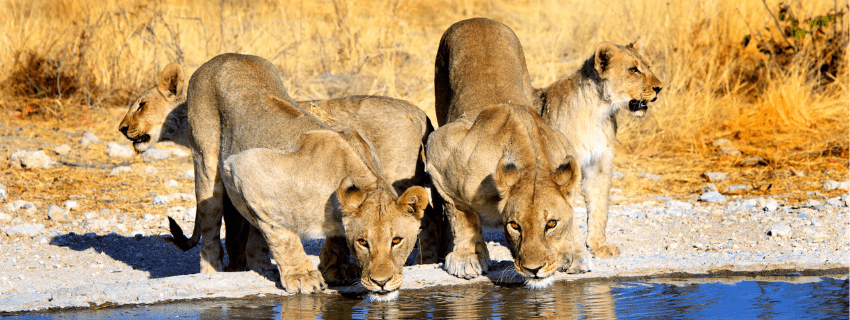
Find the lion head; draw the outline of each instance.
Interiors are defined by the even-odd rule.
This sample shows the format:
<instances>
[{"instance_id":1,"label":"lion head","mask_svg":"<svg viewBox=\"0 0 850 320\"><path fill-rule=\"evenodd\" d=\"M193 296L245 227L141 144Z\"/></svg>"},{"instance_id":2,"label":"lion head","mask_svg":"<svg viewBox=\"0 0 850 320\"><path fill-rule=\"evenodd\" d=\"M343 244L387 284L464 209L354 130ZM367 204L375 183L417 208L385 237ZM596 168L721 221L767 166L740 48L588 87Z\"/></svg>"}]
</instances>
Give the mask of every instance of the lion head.
<instances>
[{"instance_id":1,"label":"lion head","mask_svg":"<svg viewBox=\"0 0 850 320\"><path fill-rule=\"evenodd\" d=\"M164 68L155 86L143 93L131 103L128 111L119 126L119 130L125 137L133 142L134 149L138 152L143 152L160 140L166 140L177 130L167 123L168 116L175 109L186 102L186 93L184 89L184 74L179 64L170 64Z\"/></svg>"},{"instance_id":2,"label":"lion head","mask_svg":"<svg viewBox=\"0 0 850 320\"><path fill-rule=\"evenodd\" d=\"M370 299L374 301L386 301L395 299L403 280L402 269L416 242L425 208L428 203L428 194L424 188L416 186L407 189L402 195L397 197L390 188L377 186L358 187L348 177L341 182L337 194L343 215L342 220L349 249L361 270L361 283L370 293Z\"/></svg>"},{"instance_id":3,"label":"lion head","mask_svg":"<svg viewBox=\"0 0 850 320\"><path fill-rule=\"evenodd\" d=\"M552 283L554 274L561 266L570 265L573 255L564 253L570 252L570 240L575 237L570 233L573 229L573 210L569 201L570 195L577 181L576 165L572 156L567 156L564 162L553 171L540 168L519 168L507 156L503 156L494 175L494 180L502 199L499 204L503 217L506 238L514 260L514 267L517 273L524 277L528 286L535 289L547 287Z\"/></svg>"},{"instance_id":4,"label":"lion head","mask_svg":"<svg viewBox=\"0 0 850 320\"><path fill-rule=\"evenodd\" d=\"M629 111L638 116L644 115L648 108L648 103L656 100L658 94L662 89L662 84L653 73L648 63L634 48L634 42L626 46L619 46L605 41L597 46L594 56L594 62L593 66L603 85L603 97L617 106L628 104Z\"/></svg>"}]
</instances>

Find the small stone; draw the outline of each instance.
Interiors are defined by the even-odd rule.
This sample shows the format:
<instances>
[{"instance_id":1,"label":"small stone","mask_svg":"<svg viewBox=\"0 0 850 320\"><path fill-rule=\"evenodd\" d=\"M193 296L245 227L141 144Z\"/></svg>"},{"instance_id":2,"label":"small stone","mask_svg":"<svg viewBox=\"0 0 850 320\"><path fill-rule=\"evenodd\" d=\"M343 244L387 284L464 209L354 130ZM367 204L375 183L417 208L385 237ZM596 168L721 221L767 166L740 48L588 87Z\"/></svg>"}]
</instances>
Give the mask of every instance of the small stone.
<instances>
[{"instance_id":1,"label":"small stone","mask_svg":"<svg viewBox=\"0 0 850 320\"><path fill-rule=\"evenodd\" d=\"M844 203L844 206L849 207L850 207L850 195L846 194L844 195L842 195L841 198Z\"/></svg>"},{"instance_id":2,"label":"small stone","mask_svg":"<svg viewBox=\"0 0 850 320\"><path fill-rule=\"evenodd\" d=\"M646 172L642 173L638 173L638 176L644 179L652 181L661 181L662 179L662 177L658 175L650 173L644 173Z\"/></svg>"},{"instance_id":3,"label":"small stone","mask_svg":"<svg viewBox=\"0 0 850 320\"><path fill-rule=\"evenodd\" d=\"M115 142L109 142L107 145L107 155L111 157L125 158L129 158L135 156L135 152L130 148L124 145L119 144Z\"/></svg>"},{"instance_id":4,"label":"small stone","mask_svg":"<svg viewBox=\"0 0 850 320\"><path fill-rule=\"evenodd\" d=\"M757 205L761 210L770 212L774 211L779 208L778 207L778 203L775 199L767 198L759 198L757 201Z\"/></svg>"},{"instance_id":5,"label":"small stone","mask_svg":"<svg viewBox=\"0 0 850 320\"><path fill-rule=\"evenodd\" d=\"M189 156L190 154L183 150L179 149L170 149L171 155L173 157L175 157L180 158Z\"/></svg>"},{"instance_id":6,"label":"small stone","mask_svg":"<svg viewBox=\"0 0 850 320\"><path fill-rule=\"evenodd\" d=\"M667 200L665 204L666 209L671 210L691 210L693 207L693 205L687 202L680 201L674 200Z\"/></svg>"},{"instance_id":7,"label":"small stone","mask_svg":"<svg viewBox=\"0 0 850 320\"><path fill-rule=\"evenodd\" d=\"M714 146L717 147L723 146L731 143L731 141L727 139L717 139L719 140L715 140L713 143Z\"/></svg>"},{"instance_id":8,"label":"small stone","mask_svg":"<svg viewBox=\"0 0 850 320\"><path fill-rule=\"evenodd\" d=\"M54 147L53 151L57 154L60 155L64 155L68 154L71 150L71 148L70 146L66 144L64 144Z\"/></svg>"},{"instance_id":9,"label":"small stone","mask_svg":"<svg viewBox=\"0 0 850 320\"><path fill-rule=\"evenodd\" d=\"M35 214L38 208L31 202L20 200L15 200L15 201L8 203L4 206L4 210L8 213L13 214L21 214L28 215Z\"/></svg>"},{"instance_id":10,"label":"small stone","mask_svg":"<svg viewBox=\"0 0 850 320\"><path fill-rule=\"evenodd\" d=\"M733 186L729 186L724 189L724 193L742 193L747 191L752 190L752 187L748 185L731 185Z\"/></svg>"},{"instance_id":11,"label":"small stone","mask_svg":"<svg viewBox=\"0 0 850 320\"><path fill-rule=\"evenodd\" d=\"M56 166L57 164L41 150L34 151L22 150L17 150L12 154L10 159L12 166L17 168L40 169L48 169Z\"/></svg>"},{"instance_id":12,"label":"small stone","mask_svg":"<svg viewBox=\"0 0 850 320\"><path fill-rule=\"evenodd\" d=\"M90 132L86 131L80 141L81 146L82 145L86 145L94 143L99 143L101 142L99 138L94 134Z\"/></svg>"},{"instance_id":13,"label":"small stone","mask_svg":"<svg viewBox=\"0 0 850 320\"><path fill-rule=\"evenodd\" d=\"M703 175L709 182L718 182L723 181L727 178L727 174L726 173L716 172L704 172Z\"/></svg>"},{"instance_id":14,"label":"small stone","mask_svg":"<svg viewBox=\"0 0 850 320\"><path fill-rule=\"evenodd\" d=\"M91 219L98 217L98 213L94 211L87 211L83 216L86 220Z\"/></svg>"},{"instance_id":15,"label":"small stone","mask_svg":"<svg viewBox=\"0 0 850 320\"><path fill-rule=\"evenodd\" d=\"M624 196L619 194L614 194L609 197L609 201L613 203L616 203L621 202L626 200L628 199Z\"/></svg>"},{"instance_id":16,"label":"small stone","mask_svg":"<svg viewBox=\"0 0 850 320\"><path fill-rule=\"evenodd\" d=\"M158 171L154 166L148 165L144 167L143 166L142 171L143 173L149 175L155 175L159 172Z\"/></svg>"},{"instance_id":17,"label":"small stone","mask_svg":"<svg viewBox=\"0 0 850 320\"><path fill-rule=\"evenodd\" d=\"M6 201L8 196L7 189L7 188L4 184L0 184L0 201Z\"/></svg>"},{"instance_id":18,"label":"small stone","mask_svg":"<svg viewBox=\"0 0 850 320\"><path fill-rule=\"evenodd\" d=\"M194 169L189 169L185 171L184 172L182 175L183 178L194 181L195 180L195 176Z\"/></svg>"},{"instance_id":19,"label":"small stone","mask_svg":"<svg viewBox=\"0 0 850 320\"><path fill-rule=\"evenodd\" d=\"M24 223L22 224L6 228L5 233L9 236L26 236L33 237L40 234L45 233L47 230L43 224L34 224Z\"/></svg>"},{"instance_id":20,"label":"small stone","mask_svg":"<svg viewBox=\"0 0 850 320\"><path fill-rule=\"evenodd\" d=\"M71 210L77 208L78 204L77 201L73 200L68 200L66 201L65 201L64 205L66 209Z\"/></svg>"},{"instance_id":21,"label":"small stone","mask_svg":"<svg viewBox=\"0 0 850 320\"><path fill-rule=\"evenodd\" d=\"M725 197L726 196L724 196L718 192L714 191L710 192L704 193L700 196L700 201L712 203L724 203L727 201Z\"/></svg>"},{"instance_id":22,"label":"small stone","mask_svg":"<svg viewBox=\"0 0 850 320\"><path fill-rule=\"evenodd\" d=\"M0 221L7 221L12 219L11 216L8 215L2 212L0 212Z\"/></svg>"},{"instance_id":23,"label":"small stone","mask_svg":"<svg viewBox=\"0 0 850 320\"><path fill-rule=\"evenodd\" d=\"M751 157L746 159L741 162L741 166L748 166L763 165L767 165L767 164L766 160L759 156L755 156L757 157Z\"/></svg>"},{"instance_id":24,"label":"small stone","mask_svg":"<svg viewBox=\"0 0 850 320\"><path fill-rule=\"evenodd\" d=\"M715 192L719 192L719 190L716 186L715 184L711 183L701 188L701 192L704 193Z\"/></svg>"},{"instance_id":25,"label":"small stone","mask_svg":"<svg viewBox=\"0 0 850 320\"><path fill-rule=\"evenodd\" d=\"M114 226L114 229L122 233L126 233L128 230L126 226L123 224L119 223Z\"/></svg>"},{"instance_id":26,"label":"small stone","mask_svg":"<svg viewBox=\"0 0 850 320\"><path fill-rule=\"evenodd\" d=\"M169 198L166 196L156 196L152 202L151 204L154 205L167 205L169 201Z\"/></svg>"},{"instance_id":27,"label":"small stone","mask_svg":"<svg viewBox=\"0 0 850 320\"><path fill-rule=\"evenodd\" d=\"M196 217L196 207L193 206L183 212L181 218L183 221L190 222L194 222Z\"/></svg>"},{"instance_id":28,"label":"small stone","mask_svg":"<svg viewBox=\"0 0 850 320\"><path fill-rule=\"evenodd\" d=\"M617 171L612 174L612 178L616 180L620 180L624 178L624 176L621 172Z\"/></svg>"},{"instance_id":29,"label":"small stone","mask_svg":"<svg viewBox=\"0 0 850 320\"><path fill-rule=\"evenodd\" d=\"M786 224L781 223L777 223L773 225L772 225L768 231L767 232L768 235L774 237L787 237L791 232L791 227Z\"/></svg>"},{"instance_id":30,"label":"small stone","mask_svg":"<svg viewBox=\"0 0 850 320\"><path fill-rule=\"evenodd\" d=\"M67 211L61 207L57 206L58 205L51 204L48 210L48 216L50 220L58 222L63 222L67 220Z\"/></svg>"},{"instance_id":31,"label":"small stone","mask_svg":"<svg viewBox=\"0 0 850 320\"><path fill-rule=\"evenodd\" d=\"M829 191L836 190L839 186L839 182L838 182L834 180L829 180L825 182L824 181L823 187L824 191Z\"/></svg>"},{"instance_id":32,"label":"small stone","mask_svg":"<svg viewBox=\"0 0 850 320\"><path fill-rule=\"evenodd\" d=\"M797 218L802 219L807 219L808 217L809 216L805 213L801 213L797 215Z\"/></svg>"},{"instance_id":33,"label":"small stone","mask_svg":"<svg viewBox=\"0 0 850 320\"><path fill-rule=\"evenodd\" d=\"M142 158L144 159L153 160L161 160L166 159L171 157L171 152L166 150L154 148L151 148L146 151L142 154Z\"/></svg>"},{"instance_id":34,"label":"small stone","mask_svg":"<svg viewBox=\"0 0 850 320\"><path fill-rule=\"evenodd\" d=\"M844 206L844 201L840 198L842 197L835 197L827 200L826 200L825 204L834 207L840 207Z\"/></svg>"},{"instance_id":35,"label":"small stone","mask_svg":"<svg viewBox=\"0 0 850 320\"><path fill-rule=\"evenodd\" d=\"M807 200L800 206L805 207L811 208L815 207L823 205L822 204L822 202L814 199L811 199Z\"/></svg>"},{"instance_id":36,"label":"small stone","mask_svg":"<svg viewBox=\"0 0 850 320\"><path fill-rule=\"evenodd\" d=\"M846 191L850 190L850 181L843 181L845 182L840 182L837 189L841 190Z\"/></svg>"},{"instance_id":37,"label":"small stone","mask_svg":"<svg viewBox=\"0 0 850 320\"><path fill-rule=\"evenodd\" d=\"M174 180L169 180L164 183L164 185L165 187L170 188L178 188L179 186L178 182Z\"/></svg>"},{"instance_id":38,"label":"small stone","mask_svg":"<svg viewBox=\"0 0 850 320\"><path fill-rule=\"evenodd\" d=\"M668 244L665 248L666 250L670 251L674 250L678 248L678 244L676 243L670 243L672 244Z\"/></svg>"},{"instance_id":39,"label":"small stone","mask_svg":"<svg viewBox=\"0 0 850 320\"><path fill-rule=\"evenodd\" d=\"M151 214L145 214L143 217L144 221L147 222L148 222L155 219L155 216Z\"/></svg>"},{"instance_id":40,"label":"small stone","mask_svg":"<svg viewBox=\"0 0 850 320\"><path fill-rule=\"evenodd\" d=\"M805 173L799 170L793 169L790 170L795 176L804 177L806 176Z\"/></svg>"},{"instance_id":41,"label":"small stone","mask_svg":"<svg viewBox=\"0 0 850 320\"><path fill-rule=\"evenodd\" d=\"M132 169L128 166L120 166L115 168L110 172L110 176L117 176L126 173L131 173L132 171Z\"/></svg>"},{"instance_id":42,"label":"small stone","mask_svg":"<svg viewBox=\"0 0 850 320\"><path fill-rule=\"evenodd\" d=\"M720 148L721 153L728 156L737 157L742 155L742 153L736 147L731 145L727 145Z\"/></svg>"}]
</instances>

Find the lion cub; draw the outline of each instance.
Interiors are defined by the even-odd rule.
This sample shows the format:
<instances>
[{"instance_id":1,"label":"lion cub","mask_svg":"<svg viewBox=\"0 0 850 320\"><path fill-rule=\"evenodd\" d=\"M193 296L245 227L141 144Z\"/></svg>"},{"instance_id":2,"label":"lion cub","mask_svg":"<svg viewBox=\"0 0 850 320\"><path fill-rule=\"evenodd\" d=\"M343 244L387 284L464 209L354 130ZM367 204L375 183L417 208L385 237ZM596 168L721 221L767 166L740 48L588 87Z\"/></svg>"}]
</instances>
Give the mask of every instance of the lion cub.
<instances>
[{"instance_id":1,"label":"lion cub","mask_svg":"<svg viewBox=\"0 0 850 320\"><path fill-rule=\"evenodd\" d=\"M582 173L581 185L588 211L587 219L588 227L587 244L594 256L604 258L619 256L619 247L607 243L605 232L608 216L608 197L611 184L615 137L617 127L615 115L621 109L626 107L637 116L642 116L648 108L647 101L655 101L663 85L655 76L646 60L635 50L633 44L622 46L604 42L597 46L594 55L585 61L582 67L571 76L557 81L547 88L535 90L533 98L536 109L540 111L544 120L551 126L565 135L576 150L578 163Z\"/></svg>"},{"instance_id":2,"label":"lion cub","mask_svg":"<svg viewBox=\"0 0 850 320\"><path fill-rule=\"evenodd\" d=\"M584 246L575 241L575 229L570 199L579 174L572 148L563 135L549 127L532 107L530 96L532 91L522 49L516 36L506 25L488 19L477 18L456 22L443 34L436 57L435 77L436 113L441 126L430 136L427 146L427 170L435 187L443 197L445 213L450 223L454 241L453 251L447 255L444 267L449 274L468 279L488 271L489 255L482 233L482 226L502 226L513 257L515 271L523 276L531 288L542 288L551 284L555 271L583 272L590 269L590 255Z\"/></svg>"}]
</instances>

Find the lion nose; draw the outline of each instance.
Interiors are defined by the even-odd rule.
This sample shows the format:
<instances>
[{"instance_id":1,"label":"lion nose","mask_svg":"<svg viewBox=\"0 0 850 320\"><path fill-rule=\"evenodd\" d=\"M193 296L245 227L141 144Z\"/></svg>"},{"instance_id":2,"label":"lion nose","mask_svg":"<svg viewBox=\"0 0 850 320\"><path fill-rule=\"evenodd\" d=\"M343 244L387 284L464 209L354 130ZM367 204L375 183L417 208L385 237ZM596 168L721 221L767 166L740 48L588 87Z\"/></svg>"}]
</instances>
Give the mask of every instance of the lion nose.
<instances>
[{"instance_id":1,"label":"lion nose","mask_svg":"<svg viewBox=\"0 0 850 320\"><path fill-rule=\"evenodd\" d=\"M536 268L529 268L524 266L523 268L528 272L536 276L538 271L543 267L541 266L540 266Z\"/></svg>"},{"instance_id":2,"label":"lion nose","mask_svg":"<svg viewBox=\"0 0 850 320\"><path fill-rule=\"evenodd\" d=\"M656 92L656 94L660 93L660 92L662 89L662 87L658 86L654 87L651 88Z\"/></svg>"},{"instance_id":3,"label":"lion nose","mask_svg":"<svg viewBox=\"0 0 850 320\"><path fill-rule=\"evenodd\" d=\"M123 126L119 128L119 131L126 136L129 128L128 126Z\"/></svg>"},{"instance_id":4,"label":"lion nose","mask_svg":"<svg viewBox=\"0 0 850 320\"><path fill-rule=\"evenodd\" d=\"M383 279L370 278L371 280L382 288L383 288L386 283L392 279L392 276L388 276L390 277Z\"/></svg>"}]
</instances>

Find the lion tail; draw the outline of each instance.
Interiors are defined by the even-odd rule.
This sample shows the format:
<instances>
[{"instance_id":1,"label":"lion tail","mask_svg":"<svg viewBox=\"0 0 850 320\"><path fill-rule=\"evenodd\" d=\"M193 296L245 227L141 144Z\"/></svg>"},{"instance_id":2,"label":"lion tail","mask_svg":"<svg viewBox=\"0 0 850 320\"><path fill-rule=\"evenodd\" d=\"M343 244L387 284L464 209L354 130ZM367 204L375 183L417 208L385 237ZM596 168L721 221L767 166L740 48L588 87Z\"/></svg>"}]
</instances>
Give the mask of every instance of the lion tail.
<instances>
[{"instance_id":1,"label":"lion tail","mask_svg":"<svg viewBox=\"0 0 850 320\"><path fill-rule=\"evenodd\" d=\"M173 238L172 243L182 250L184 251L188 251L199 243L200 233L196 232L198 230L193 230L193 234L191 238L187 238L184 234L182 229L176 221L172 218L168 216L170 231Z\"/></svg>"}]
</instances>

